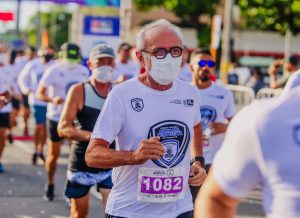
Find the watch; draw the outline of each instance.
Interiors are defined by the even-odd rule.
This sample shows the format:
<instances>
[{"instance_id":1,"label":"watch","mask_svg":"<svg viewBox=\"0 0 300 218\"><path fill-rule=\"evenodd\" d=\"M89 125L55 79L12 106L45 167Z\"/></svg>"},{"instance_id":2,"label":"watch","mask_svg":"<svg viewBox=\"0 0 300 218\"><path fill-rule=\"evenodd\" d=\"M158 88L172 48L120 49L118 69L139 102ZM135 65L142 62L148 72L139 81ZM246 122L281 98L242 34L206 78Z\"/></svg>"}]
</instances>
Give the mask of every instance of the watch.
<instances>
[{"instance_id":1,"label":"watch","mask_svg":"<svg viewBox=\"0 0 300 218\"><path fill-rule=\"evenodd\" d=\"M194 162L199 161L201 164L203 168L205 165L205 158L202 156L197 156L193 158L192 158L190 162L190 164L191 166Z\"/></svg>"}]
</instances>

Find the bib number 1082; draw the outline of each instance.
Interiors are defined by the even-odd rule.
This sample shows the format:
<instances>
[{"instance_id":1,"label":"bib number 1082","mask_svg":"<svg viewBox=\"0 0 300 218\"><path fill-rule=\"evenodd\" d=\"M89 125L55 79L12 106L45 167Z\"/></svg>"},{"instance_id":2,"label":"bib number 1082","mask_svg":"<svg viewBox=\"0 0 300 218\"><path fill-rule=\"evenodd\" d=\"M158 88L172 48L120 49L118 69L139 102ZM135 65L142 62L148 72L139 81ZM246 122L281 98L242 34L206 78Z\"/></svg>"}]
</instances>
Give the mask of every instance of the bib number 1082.
<instances>
[{"instance_id":1,"label":"bib number 1082","mask_svg":"<svg viewBox=\"0 0 300 218\"><path fill-rule=\"evenodd\" d=\"M174 177L162 178L152 177L142 176L142 180L141 191L142 193L155 194L174 194L179 193L182 191L183 183L183 178L182 176Z\"/></svg>"}]
</instances>

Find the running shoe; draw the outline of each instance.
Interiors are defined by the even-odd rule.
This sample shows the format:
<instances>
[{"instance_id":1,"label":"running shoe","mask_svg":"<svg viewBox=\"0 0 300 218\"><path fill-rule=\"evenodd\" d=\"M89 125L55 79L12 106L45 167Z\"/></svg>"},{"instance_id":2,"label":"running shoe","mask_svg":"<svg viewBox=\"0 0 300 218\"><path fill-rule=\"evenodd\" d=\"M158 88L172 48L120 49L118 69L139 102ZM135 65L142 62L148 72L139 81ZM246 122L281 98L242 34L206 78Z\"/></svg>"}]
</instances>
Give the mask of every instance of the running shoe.
<instances>
[{"instance_id":1,"label":"running shoe","mask_svg":"<svg viewBox=\"0 0 300 218\"><path fill-rule=\"evenodd\" d=\"M0 173L4 173L4 168L2 164L0 162Z\"/></svg>"},{"instance_id":2,"label":"running shoe","mask_svg":"<svg viewBox=\"0 0 300 218\"><path fill-rule=\"evenodd\" d=\"M44 200L49 201L53 201L54 197L54 185L52 184L48 185L47 184L45 191Z\"/></svg>"},{"instance_id":3,"label":"running shoe","mask_svg":"<svg viewBox=\"0 0 300 218\"><path fill-rule=\"evenodd\" d=\"M34 154L33 152L32 159L32 164L35 165L36 165L38 156L39 155L35 152Z\"/></svg>"},{"instance_id":4,"label":"running shoe","mask_svg":"<svg viewBox=\"0 0 300 218\"><path fill-rule=\"evenodd\" d=\"M11 133L9 133L7 137L10 144L12 144L14 140L13 141L13 137Z\"/></svg>"},{"instance_id":5,"label":"running shoe","mask_svg":"<svg viewBox=\"0 0 300 218\"><path fill-rule=\"evenodd\" d=\"M38 156L45 164L45 158L43 153L41 151L39 154L38 152Z\"/></svg>"}]
</instances>

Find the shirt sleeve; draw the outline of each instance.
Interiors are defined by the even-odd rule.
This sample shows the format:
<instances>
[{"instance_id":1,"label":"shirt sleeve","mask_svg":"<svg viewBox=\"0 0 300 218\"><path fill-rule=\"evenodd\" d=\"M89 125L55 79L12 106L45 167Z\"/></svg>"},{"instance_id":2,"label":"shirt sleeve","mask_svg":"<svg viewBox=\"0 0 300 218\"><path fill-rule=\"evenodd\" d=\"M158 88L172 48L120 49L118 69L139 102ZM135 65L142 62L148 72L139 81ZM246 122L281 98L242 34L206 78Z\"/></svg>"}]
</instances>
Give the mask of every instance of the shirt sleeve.
<instances>
[{"instance_id":1,"label":"shirt sleeve","mask_svg":"<svg viewBox=\"0 0 300 218\"><path fill-rule=\"evenodd\" d=\"M228 90L228 104L225 110L225 116L226 118L230 118L233 117L236 111L235 108L234 98L232 92Z\"/></svg>"},{"instance_id":2,"label":"shirt sleeve","mask_svg":"<svg viewBox=\"0 0 300 218\"><path fill-rule=\"evenodd\" d=\"M32 67L31 69L31 65L27 64L23 70L22 70L18 79L18 83L22 93L25 94L26 94L31 91L30 86L31 88L30 83L30 74Z\"/></svg>"},{"instance_id":3,"label":"shirt sleeve","mask_svg":"<svg viewBox=\"0 0 300 218\"><path fill-rule=\"evenodd\" d=\"M249 192L253 190L256 186L262 182L262 178L257 157L259 142L255 127L255 118L253 114L252 106L248 106L236 115L230 123L225 139L213 162L214 176L224 193L234 198L240 199L246 197Z\"/></svg>"},{"instance_id":4,"label":"shirt sleeve","mask_svg":"<svg viewBox=\"0 0 300 218\"><path fill-rule=\"evenodd\" d=\"M39 83L39 86L42 85L46 87L48 87L54 84L54 75L53 73L54 71L52 67L51 67L47 69L43 75Z\"/></svg>"},{"instance_id":5,"label":"shirt sleeve","mask_svg":"<svg viewBox=\"0 0 300 218\"><path fill-rule=\"evenodd\" d=\"M7 80L2 77L0 77L0 94L2 94L6 92L7 91L9 91L9 86L7 82Z\"/></svg>"},{"instance_id":6,"label":"shirt sleeve","mask_svg":"<svg viewBox=\"0 0 300 218\"><path fill-rule=\"evenodd\" d=\"M201 118L200 107L200 100L201 100L198 94L197 94L195 98L195 108L196 112L195 110L194 126L195 126L201 122Z\"/></svg>"},{"instance_id":7,"label":"shirt sleeve","mask_svg":"<svg viewBox=\"0 0 300 218\"><path fill-rule=\"evenodd\" d=\"M115 138L116 138L123 126L124 120L124 110L120 99L116 93L115 95L113 91L111 91L108 96L103 107L94 127L93 133L92 134L92 138L96 139L100 139L100 138L110 143L112 143Z\"/></svg>"},{"instance_id":8,"label":"shirt sleeve","mask_svg":"<svg viewBox=\"0 0 300 218\"><path fill-rule=\"evenodd\" d=\"M300 71L296 72L295 72L289 79L286 85L283 90L282 95L283 96L287 95L290 91L292 89L298 86L300 86Z\"/></svg>"}]
</instances>

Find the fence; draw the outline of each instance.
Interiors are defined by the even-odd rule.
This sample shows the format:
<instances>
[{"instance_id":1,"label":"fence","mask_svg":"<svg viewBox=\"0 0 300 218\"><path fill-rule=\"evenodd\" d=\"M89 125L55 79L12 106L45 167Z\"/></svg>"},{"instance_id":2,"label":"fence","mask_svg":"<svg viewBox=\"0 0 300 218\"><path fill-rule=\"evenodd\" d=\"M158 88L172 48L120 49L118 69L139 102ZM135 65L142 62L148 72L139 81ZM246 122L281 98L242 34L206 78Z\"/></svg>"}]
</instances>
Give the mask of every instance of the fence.
<instances>
[{"instance_id":1,"label":"fence","mask_svg":"<svg viewBox=\"0 0 300 218\"><path fill-rule=\"evenodd\" d=\"M256 96L255 96L254 92L251 88L243 86L235 85L226 85L226 86L233 94L236 107L237 111L249 104L255 99L269 98L278 97L282 93L282 89L278 89L264 88L259 90Z\"/></svg>"}]
</instances>

